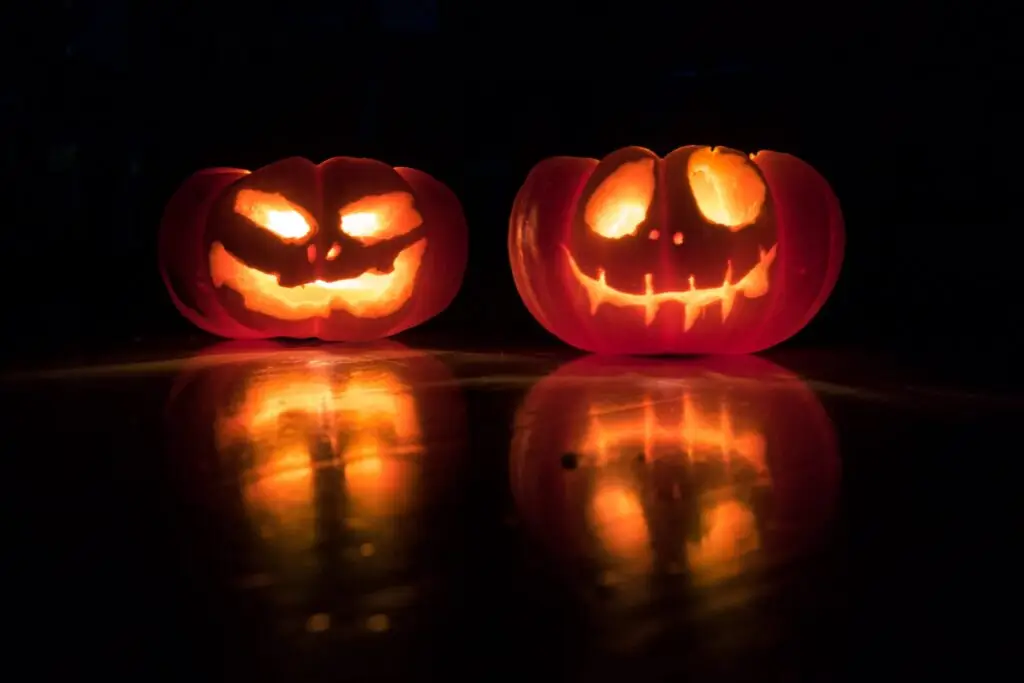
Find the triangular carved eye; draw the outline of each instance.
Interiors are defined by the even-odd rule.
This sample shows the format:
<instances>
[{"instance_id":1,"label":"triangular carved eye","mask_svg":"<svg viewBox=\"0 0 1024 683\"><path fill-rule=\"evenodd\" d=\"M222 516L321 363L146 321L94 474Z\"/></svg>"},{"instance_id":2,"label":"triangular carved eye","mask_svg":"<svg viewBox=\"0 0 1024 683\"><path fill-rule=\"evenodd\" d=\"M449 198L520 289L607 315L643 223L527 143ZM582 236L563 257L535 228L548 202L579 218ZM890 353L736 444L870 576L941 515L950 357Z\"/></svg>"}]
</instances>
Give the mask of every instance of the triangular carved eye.
<instances>
[{"instance_id":1,"label":"triangular carved eye","mask_svg":"<svg viewBox=\"0 0 1024 683\"><path fill-rule=\"evenodd\" d=\"M344 206L340 211L340 231L366 245L370 245L406 234L422 224L422 217L415 208L413 196L406 192L392 192L379 195L368 196Z\"/></svg>"},{"instance_id":2,"label":"triangular carved eye","mask_svg":"<svg viewBox=\"0 0 1024 683\"><path fill-rule=\"evenodd\" d=\"M690 189L700 212L709 222L735 232L755 222L760 214L765 199L766 189L764 181L745 156L732 152L718 151L711 148L704 148L696 151L689 157L687 175Z\"/></svg>"},{"instance_id":3,"label":"triangular carved eye","mask_svg":"<svg viewBox=\"0 0 1024 683\"><path fill-rule=\"evenodd\" d=\"M281 194L249 189L243 189L237 193L233 210L284 241L304 241L314 230L314 222L307 212L301 207L291 202Z\"/></svg>"},{"instance_id":4,"label":"triangular carved eye","mask_svg":"<svg viewBox=\"0 0 1024 683\"><path fill-rule=\"evenodd\" d=\"M623 164L602 181L587 203L585 211L584 220L593 232L608 239L618 239L636 234L639 227L645 220L653 198L655 184L654 159L643 159Z\"/></svg>"}]
</instances>

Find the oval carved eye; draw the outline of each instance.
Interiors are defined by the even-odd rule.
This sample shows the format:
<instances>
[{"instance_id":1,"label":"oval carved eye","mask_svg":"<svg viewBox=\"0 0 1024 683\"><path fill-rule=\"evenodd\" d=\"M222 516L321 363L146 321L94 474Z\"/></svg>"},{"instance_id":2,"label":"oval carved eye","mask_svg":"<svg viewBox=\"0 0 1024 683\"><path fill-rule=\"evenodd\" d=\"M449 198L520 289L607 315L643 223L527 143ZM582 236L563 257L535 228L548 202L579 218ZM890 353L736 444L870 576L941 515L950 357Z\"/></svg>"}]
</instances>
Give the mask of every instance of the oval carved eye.
<instances>
[{"instance_id":1,"label":"oval carved eye","mask_svg":"<svg viewBox=\"0 0 1024 683\"><path fill-rule=\"evenodd\" d=\"M608 239L618 239L636 234L639 227L645 220L653 198L655 183L654 162L651 158L624 163L601 182L588 201L585 209L584 220L593 232Z\"/></svg>"},{"instance_id":2,"label":"oval carved eye","mask_svg":"<svg viewBox=\"0 0 1024 683\"><path fill-rule=\"evenodd\" d=\"M690 188L700 213L710 222L735 232L755 222L760 214L766 196L766 187L761 177L744 156L729 152L720 152L710 148L704 148L694 152L688 159L687 176Z\"/></svg>"},{"instance_id":3,"label":"oval carved eye","mask_svg":"<svg viewBox=\"0 0 1024 683\"><path fill-rule=\"evenodd\" d=\"M365 245L370 245L406 234L422 224L422 218L414 206L414 197L406 192L392 192L387 194L368 196L348 204L339 211L341 231Z\"/></svg>"},{"instance_id":4,"label":"oval carved eye","mask_svg":"<svg viewBox=\"0 0 1024 683\"><path fill-rule=\"evenodd\" d=\"M237 194L234 205L234 211L281 239L288 242L304 240L314 231L313 220L303 208L291 202L281 194L249 189L243 189Z\"/></svg>"}]
</instances>

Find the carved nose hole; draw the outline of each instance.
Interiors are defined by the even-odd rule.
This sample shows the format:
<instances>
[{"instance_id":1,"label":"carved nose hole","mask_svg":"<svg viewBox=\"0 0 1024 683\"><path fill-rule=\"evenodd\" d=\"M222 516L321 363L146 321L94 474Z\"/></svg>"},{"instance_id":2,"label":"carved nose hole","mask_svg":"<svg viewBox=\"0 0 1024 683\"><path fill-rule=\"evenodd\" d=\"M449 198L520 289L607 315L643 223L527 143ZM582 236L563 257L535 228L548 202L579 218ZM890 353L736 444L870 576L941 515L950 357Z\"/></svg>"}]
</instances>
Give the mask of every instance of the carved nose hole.
<instances>
[{"instance_id":1,"label":"carved nose hole","mask_svg":"<svg viewBox=\"0 0 1024 683\"><path fill-rule=\"evenodd\" d=\"M307 248L307 258L310 263L313 263L316 257L316 249L315 245L311 244Z\"/></svg>"},{"instance_id":2,"label":"carved nose hole","mask_svg":"<svg viewBox=\"0 0 1024 683\"><path fill-rule=\"evenodd\" d=\"M659 237L659 231L655 229L656 230L651 230L649 234L649 239L653 240L657 240Z\"/></svg>"},{"instance_id":3,"label":"carved nose hole","mask_svg":"<svg viewBox=\"0 0 1024 683\"><path fill-rule=\"evenodd\" d=\"M676 245L681 245L684 241L684 237L682 232L676 232L673 236L673 243Z\"/></svg>"},{"instance_id":4,"label":"carved nose hole","mask_svg":"<svg viewBox=\"0 0 1024 683\"><path fill-rule=\"evenodd\" d=\"M338 243L334 243L329 249L325 257L329 261L333 260L340 254L341 248Z\"/></svg>"}]
</instances>

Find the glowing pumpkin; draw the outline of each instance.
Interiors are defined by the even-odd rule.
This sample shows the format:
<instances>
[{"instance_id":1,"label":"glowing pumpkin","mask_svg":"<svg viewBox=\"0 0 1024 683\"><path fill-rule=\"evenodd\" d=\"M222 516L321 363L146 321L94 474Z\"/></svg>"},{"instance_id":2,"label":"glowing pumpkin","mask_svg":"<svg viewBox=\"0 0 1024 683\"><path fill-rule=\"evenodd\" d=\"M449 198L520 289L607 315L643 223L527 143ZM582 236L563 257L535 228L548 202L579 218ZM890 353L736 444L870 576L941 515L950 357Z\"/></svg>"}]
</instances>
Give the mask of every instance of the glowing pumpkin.
<instances>
[{"instance_id":1,"label":"glowing pumpkin","mask_svg":"<svg viewBox=\"0 0 1024 683\"><path fill-rule=\"evenodd\" d=\"M467 260L467 231L460 205L453 192L427 174L408 168L393 168L374 160L337 157L317 165L302 158L289 158L252 172L236 169L208 169L191 176L171 199L164 213L159 239L161 272L174 304L184 316L205 331L227 338L309 337L341 341L364 341L386 337L420 324L445 309L459 289Z\"/></svg>"},{"instance_id":2,"label":"glowing pumpkin","mask_svg":"<svg viewBox=\"0 0 1024 683\"><path fill-rule=\"evenodd\" d=\"M839 204L827 183L809 165L790 155L767 151L748 156L728 148L680 147L663 159L637 146L618 150L602 160L562 157L545 160L532 170L516 198L510 221L509 249L512 269L520 295L535 318L553 334L572 346L592 352L636 354L748 353L768 348L794 335L812 319L832 291L841 267L845 236Z\"/></svg>"},{"instance_id":3,"label":"glowing pumpkin","mask_svg":"<svg viewBox=\"0 0 1024 683\"><path fill-rule=\"evenodd\" d=\"M726 356L700 362L591 357L569 363L536 384L518 411L510 462L512 487L517 507L530 529L554 551L591 570L597 583L621 588L625 600L648 602L650 586L663 585L651 577L678 577L672 583L710 587L743 572L805 550L827 524L838 492L839 466L834 430L816 397L797 377L766 361L752 356Z\"/></svg>"},{"instance_id":4,"label":"glowing pumpkin","mask_svg":"<svg viewBox=\"0 0 1024 683\"><path fill-rule=\"evenodd\" d=\"M449 481L451 463L462 451L466 428L463 407L447 366L433 356L388 343L357 350L289 348L266 342L232 342L219 345L188 361L175 384L168 406L171 444L181 469L189 474L190 500L212 506L205 516L222 530L218 545L235 540L244 563L235 570L276 586L275 595L287 606L300 606L300 621L325 607L316 603L316 588L323 582L343 579L390 586L428 533L414 523L440 499ZM355 618L381 622L380 615L373 612Z\"/></svg>"}]
</instances>

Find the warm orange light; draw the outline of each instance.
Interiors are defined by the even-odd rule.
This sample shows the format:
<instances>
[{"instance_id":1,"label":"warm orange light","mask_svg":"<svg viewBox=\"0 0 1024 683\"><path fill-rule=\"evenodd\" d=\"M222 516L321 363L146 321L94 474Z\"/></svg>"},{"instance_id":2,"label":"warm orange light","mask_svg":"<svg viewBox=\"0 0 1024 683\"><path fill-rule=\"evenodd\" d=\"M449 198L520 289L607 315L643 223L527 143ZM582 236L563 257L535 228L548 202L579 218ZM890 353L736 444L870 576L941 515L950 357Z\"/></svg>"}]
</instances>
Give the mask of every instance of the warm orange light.
<instances>
[{"instance_id":1,"label":"warm orange light","mask_svg":"<svg viewBox=\"0 0 1024 683\"><path fill-rule=\"evenodd\" d=\"M653 199L655 184L654 161L649 158L623 164L608 176L593 193L585 208L585 222L596 233L604 238L617 239L636 234L639 225L646 220L646 216Z\"/></svg>"},{"instance_id":2,"label":"warm orange light","mask_svg":"<svg viewBox=\"0 0 1024 683\"><path fill-rule=\"evenodd\" d=\"M590 519L595 535L605 550L622 564L624 569L641 573L649 570L652 557L648 526L638 494L628 482L609 475L596 485L591 502Z\"/></svg>"},{"instance_id":3,"label":"warm orange light","mask_svg":"<svg viewBox=\"0 0 1024 683\"><path fill-rule=\"evenodd\" d=\"M345 311L362 318L380 318L393 314L403 307L412 295L420 265L426 248L426 239L422 238L401 251L393 262L393 270L387 274L373 269L354 278L330 281L319 280L293 287L284 287L279 284L277 275L263 272L248 266L233 255L219 242L212 244L210 254L210 271L215 287L227 286L240 294L249 310L272 316L280 320L297 321L317 317L327 317L334 311Z\"/></svg>"},{"instance_id":4,"label":"warm orange light","mask_svg":"<svg viewBox=\"0 0 1024 683\"><path fill-rule=\"evenodd\" d=\"M388 369L350 371L326 358L312 357L301 365L281 373L253 374L239 403L219 418L216 428L218 450L244 446L252 462L245 474L244 497L264 536L280 544L310 548L314 540L317 518L315 479L319 470L327 468L341 471L340 481L352 523L366 527L409 508L415 488L416 461L423 449L420 420L411 388Z\"/></svg>"},{"instance_id":5,"label":"warm orange light","mask_svg":"<svg viewBox=\"0 0 1024 683\"><path fill-rule=\"evenodd\" d=\"M687 175L691 192L702 215L709 221L733 231L739 230L755 222L760 214L766 195L766 186L761 177L745 156L712 148L701 148L689 156Z\"/></svg>"},{"instance_id":6,"label":"warm orange light","mask_svg":"<svg viewBox=\"0 0 1024 683\"><path fill-rule=\"evenodd\" d=\"M747 298L755 298L763 296L769 292L769 271L776 257L777 245L773 245L768 251L760 250L759 262L734 283L731 263L727 264L722 285L716 287L697 289L691 274L689 290L655 292L652 273L645 274L645 292L641 294L623 292L607 284L605 271L599 268L597 278L593 278L582 272L568 248L563 246L572 272L577 282L584 288L590 303L590 311L592 316L603 303L619 307L636 307L643 312L645 325L652 324L663 303L672 302L683 304L684 331L689 331L708 306L720 301L721 320L726 321L739 294Z\"/></svg>"},{"instance_id":7,"label":"warm orange light","mask_svg":"<svg viewBox=\"0 0 1024 683\"><path fill-rule=\"evenodd\" d=\"M422 224L422 217L415 208L413 196L406 192L393 192L365 197L347 205L340 210L340 227L341 231L367 245L394 238L409 232Z\"/></svg>"},{"instance_id":8,"label":"warm orange light","mask_svg":"<svg viewBox=\"0 0 1024 683\"><path fill-rule=\"evenodd\" d=\"M689 389L642 392L635 401L610 396L590 402L587 424L577 450L591 460L595 479L590 499L590 516L594 534L606 551L629 567L650 567L651 552L648 523L637 489L621 469L641 453L648 466L660 459L684 459L686 463L717 462L725 467L726 477L739 462L754 472L760 484L771 484L766 459L766 439L757 429L737 427L732 408L725 402L712 412L701 407ZM704 490L680 492L680 496L697 499L701 506L701 539L696 543L686 542L687 563L697 581L716 581L739 572L741 558L760 547L753 512L733 496L733 484L730 478L724 485Z\"/></svg>"},{"instance_id":9,"label":"warm orange light","mask_svg":"<svg viewBox=\"0 0 1024 683\"><path fill-rule=\"evenodd\" d=\"M316 514L313 496L313 474L307 445L283 439L277 446L273 458L249 474L244 483L244 496L261 537L278 547L291 551L302 551L312 547L314 540L314 523Z\"/></svg>"},{"instance_id":10,"label":"warm orange light","mask_svg":"<svg viewBox=\"0 0 1024 683\"><path fill-rule=\"evenodd\" d=\"M356 519L383 519L397 515L409 509L415 476L414 464L408 460L384 457L378 454L387 447L378 438L365 439L361 446L364 456L346 463L343 468L346 490L350 498L351 511Z\"/></svg>"},{"instance_id":11,"label":"warm orange light","mask_svg":"<svg viewBox=\"0 0 1024 683\"><path fill-rule=\"evenodd\" d=\"M313 232L314 221L305 210L291 202L281 194L264 192L250 189L241 189L236 196L234 206L235 212L247 218L255 224L285 241L303 241Z\"/></svg>"},{"instance_id":12,"label":"warm orange light","mask_svg":"<svg viewBox=\"0 0 1024 683\"><path fill-rule=\"evenodd\" d=\"M717 412L709 413L702 410L688 389L679 395L670 394L656 398L646 394L638 402L618 400L595 401L590 404L587 428L580 444L581 452L594 455L597 467L610 464L624 452L641 452L648 463L668 452L673 457L681 453L692 463L712 456L729 462L739 458L760 474L767 476L765 437L755 430L736 430L732 413L727 404L722 404Z\"/></svg>"},{"instance_id":13,"label":"warm orange light","mask_svg":"<svg viewBox=\"0 0 1024 683\"><path fill-rule=\"evenodd\" d=\"M714 582L739 574L742 570L743 558L760 548L760 539L756 526L756 519L752 510L737 500L731 499L701 507L702 534L699 541L687 544L687 563L698 582Z\"/></svg>"}]
</instances>

